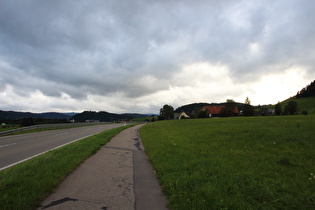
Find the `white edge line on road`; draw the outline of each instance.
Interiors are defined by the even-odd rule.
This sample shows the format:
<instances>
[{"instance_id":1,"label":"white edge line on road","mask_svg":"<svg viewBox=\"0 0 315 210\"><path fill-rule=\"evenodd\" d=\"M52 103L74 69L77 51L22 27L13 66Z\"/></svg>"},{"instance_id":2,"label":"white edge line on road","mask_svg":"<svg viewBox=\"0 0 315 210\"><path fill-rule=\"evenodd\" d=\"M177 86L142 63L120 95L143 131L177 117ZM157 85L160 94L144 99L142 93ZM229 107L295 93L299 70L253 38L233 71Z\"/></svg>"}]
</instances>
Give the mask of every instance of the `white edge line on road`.
<instances>
[{"instance_id":1,"label":"white edge line on road","mask_svg":"<svg viewBox=\"0 0 315 210\"><path fill-rule=\"evenodd\" d=\"M17 143L10 143L12 144L8 144L0 146L0 148L11 146L15 145Z\"/></svg>"},{"instance_id":2,"label":"white edge line on road","mask_svg":"<svg viewBox=\"0 0 315 210\"><path fill-rule=\"evenodd\" d=\"M76 139L67 143L63 144L53 148L37 154L35 155L22 160L9 165L1 168L0 169L1 172L3 170L9 168L18 164L26 161L33 158L46 153L48 152L64 146L74 142L77 141L81 140L88 137L95 135L96 134L93 134L89 135L82 137L78 139Z\"/></svg>"}]
</instances>

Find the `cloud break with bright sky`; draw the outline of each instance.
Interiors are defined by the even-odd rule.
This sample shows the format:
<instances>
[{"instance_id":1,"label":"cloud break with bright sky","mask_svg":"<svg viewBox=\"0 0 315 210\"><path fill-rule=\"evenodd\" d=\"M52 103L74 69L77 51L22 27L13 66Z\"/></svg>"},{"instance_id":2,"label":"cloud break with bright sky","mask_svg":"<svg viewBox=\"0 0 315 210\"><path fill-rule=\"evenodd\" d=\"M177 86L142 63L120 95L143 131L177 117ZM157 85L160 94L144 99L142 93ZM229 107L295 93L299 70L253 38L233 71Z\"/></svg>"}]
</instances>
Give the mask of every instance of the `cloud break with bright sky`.
<instances>
[{"instance_id":1,"label":"cloud break with bright sky","mask_svg":"<svg viewBox=\"0 0 315 210\"><path fill-rule=\"evenodd\" d=\"M0 0L0 110L43 112L80 112L86 110L104 111L122 113L130 112L145 113L158 113L163 104L170 104L175 108L185 104L201 102L224 102L227 98L243 103L248 96L252 105L265 104L274 104L291 96L315 79L315 0L266 0L262 1L248 0L184 0L180 1L164 0L135 0L131 1L101 0L46 0Z\"/></svg>"}]
</instances>

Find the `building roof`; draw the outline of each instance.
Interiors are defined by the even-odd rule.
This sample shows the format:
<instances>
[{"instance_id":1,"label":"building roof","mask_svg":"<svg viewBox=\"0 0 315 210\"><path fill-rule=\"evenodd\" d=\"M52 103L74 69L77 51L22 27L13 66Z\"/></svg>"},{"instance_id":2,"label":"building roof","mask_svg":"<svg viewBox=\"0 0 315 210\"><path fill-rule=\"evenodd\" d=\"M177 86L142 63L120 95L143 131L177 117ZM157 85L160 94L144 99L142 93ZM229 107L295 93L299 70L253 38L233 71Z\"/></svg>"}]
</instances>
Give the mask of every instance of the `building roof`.
<instances>
[{"instance_id":1,"label":"building roof","mask_svg":"<svg viewBox=\"0 0 315 210\"><path fill-rule=\"evenodd\" d=\"M180 119L184 116L186 118L190 118L184 111L180 113L179 118Z\"/></svg>"},{"instance_id":2,"label":"building roof","mask_svg":"<svg viewBox=\"0 0 315 210\"><path fill-rule=\"evenodd\" d=\"M203 108L208 110L210 114L220 114L221 109L226 106L204 106ZM235 106L234 110L234 114L239 114L239 111L237 107Z\"/></svg>"},{"instance_id":3,"label":"building roof","mask_svg":"<svg viewBox=\"0 0 315 210\"><path fill-rule=\"evenodd\" d=\"M210 114L219 114L221 110L224 106L204 106L203 108L208 110Z\"/></svg>"}]
</instances>

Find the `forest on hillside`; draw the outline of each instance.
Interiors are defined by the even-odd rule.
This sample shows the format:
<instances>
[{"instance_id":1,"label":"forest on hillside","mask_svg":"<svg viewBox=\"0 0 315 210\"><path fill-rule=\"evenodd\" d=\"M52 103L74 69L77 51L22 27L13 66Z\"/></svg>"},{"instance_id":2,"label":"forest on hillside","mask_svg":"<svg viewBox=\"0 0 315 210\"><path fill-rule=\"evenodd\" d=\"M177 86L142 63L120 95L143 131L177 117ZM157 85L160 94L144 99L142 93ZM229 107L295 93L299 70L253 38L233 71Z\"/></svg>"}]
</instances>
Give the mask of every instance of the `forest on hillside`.
<instances>
[{"instance_id":1,"label":"forest on hillside","mask_svg":"<svg viewBox=\"0 0 315 210\"><path fill-rule=\"evenodd\" d=\"M311 97L315 96L315 80L312 82L304 88L301 90L297 92L296 98Z\"/></svg>"},{"instance_id":2,"label":"forest on hillside","mask_svg":"<svg viewBox=\"0 0 315 210\"><path fill-rule=\"evenodd\" d=\"M98 112L94 111L84 111L84 112L77 114L71 117L71 119L75 120L77 122L84 122L87 120L97 120L101 122L110 122L122 120L126 120L128 121L133 119L134 118L145 117L149 116L145 114L127 113L123 114L119 114L111 113L103 111Z\"/></svg>"}]
</instances>

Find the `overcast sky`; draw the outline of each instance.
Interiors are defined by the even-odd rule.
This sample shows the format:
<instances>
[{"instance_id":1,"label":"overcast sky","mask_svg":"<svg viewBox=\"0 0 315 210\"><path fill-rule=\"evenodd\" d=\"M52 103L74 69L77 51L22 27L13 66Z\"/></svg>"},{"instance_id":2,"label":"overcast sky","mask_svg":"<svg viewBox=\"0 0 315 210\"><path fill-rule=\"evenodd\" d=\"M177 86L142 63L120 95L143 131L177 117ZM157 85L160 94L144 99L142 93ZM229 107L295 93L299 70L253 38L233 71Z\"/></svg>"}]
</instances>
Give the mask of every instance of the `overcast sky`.
<instances>
[{"instance_id":1,"label":"overcast sky","mask_svg":"<svg viewBox=\"0 0 315 210\"><path fill-rule=\"evenodd\" d=\"M227 99L233 99L238 102L244 102L248 96L252 105L265 104L274 104L291 96L315 79L315 1L309 0L237 0L184 0L180 1L164 0L83 0L0 0L0 110L6 110L40 112L80 112L86 110L104 111L120 113L130 112L145 113L158 113L163 104L169 104L176 108L182 105L198 102L223 102Z\"/></svg>"}]
</instances>

